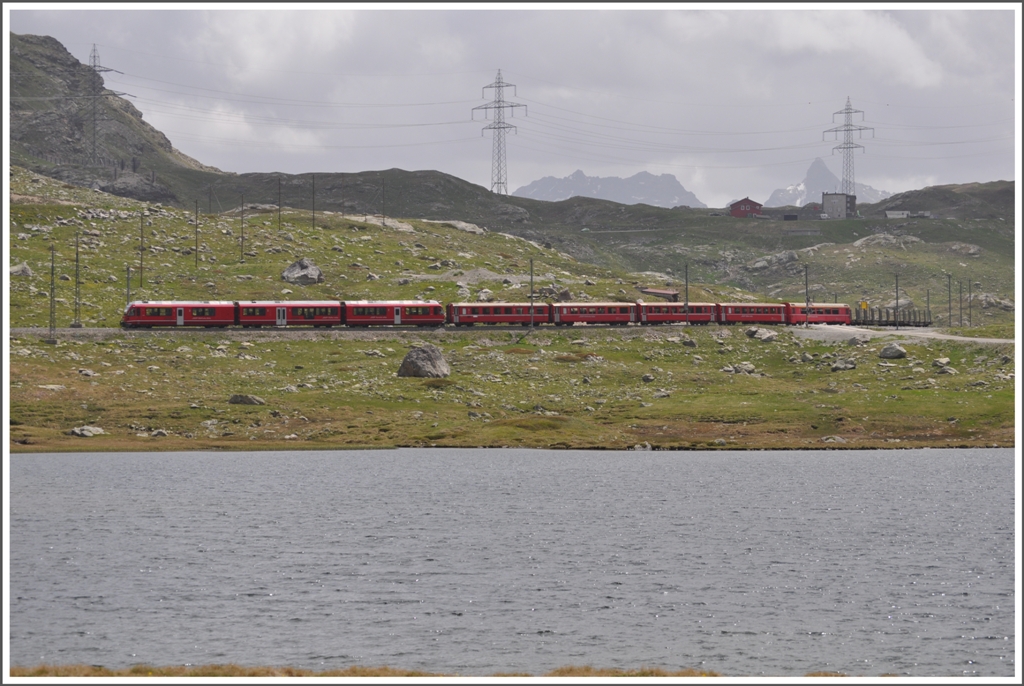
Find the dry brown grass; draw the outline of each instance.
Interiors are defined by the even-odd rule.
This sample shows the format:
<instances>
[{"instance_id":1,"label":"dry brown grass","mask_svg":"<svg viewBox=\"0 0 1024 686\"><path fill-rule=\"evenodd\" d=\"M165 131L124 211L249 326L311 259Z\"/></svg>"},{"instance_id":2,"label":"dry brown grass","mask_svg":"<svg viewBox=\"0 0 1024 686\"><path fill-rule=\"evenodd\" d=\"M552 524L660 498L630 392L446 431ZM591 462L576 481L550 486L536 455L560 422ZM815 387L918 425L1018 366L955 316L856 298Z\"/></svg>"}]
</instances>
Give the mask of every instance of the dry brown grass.
<instances>
[{"instance_id":1,"label":"dry brown grass","mask_svg":"<svg viewBox=\"0 0 1024 686\"><path fill-rule=\"evenodd\" d=\"M142 664L123 669L113 670L100 666L76 664L70 665L40 665L33 667L11 667L10 677L138 677L142 676L165 677L448 677L465 675L393 668L386 666L357 666L320 672L290 667L246 667L230 663L193 666L154 666ZM572 665L567 665L545 673L545 677L721 677L720 673L707 669L685 669L672 671L654 667L642 667L631 670ZM807 673L804 677L846 677L850 675L834 671L815 671ZM535 675L524 672L499 672L488 676L499 677L531 677ZM897 677L897 674L886 673L879 676Z\"/></svg>"},{"instance_id":2,"label":"dry brown grass","mask_svg":"<svg viewBox=\"0 0 1024 686\"><path fill-rule=\"evenodd\" d=\"M301 676L322 677L407 677L452 676L448 674L399 669L385 666L375 667L354 666L344 669L319 672L289 667L245 667L234 664L219 664L196 666L165 666L135 665L127 669L111 670L103 666L79 665L41 665L31 668L11 667L10 677L137 677L142 676L165 677L297 677Z\"/></svg>"}]
</instances>

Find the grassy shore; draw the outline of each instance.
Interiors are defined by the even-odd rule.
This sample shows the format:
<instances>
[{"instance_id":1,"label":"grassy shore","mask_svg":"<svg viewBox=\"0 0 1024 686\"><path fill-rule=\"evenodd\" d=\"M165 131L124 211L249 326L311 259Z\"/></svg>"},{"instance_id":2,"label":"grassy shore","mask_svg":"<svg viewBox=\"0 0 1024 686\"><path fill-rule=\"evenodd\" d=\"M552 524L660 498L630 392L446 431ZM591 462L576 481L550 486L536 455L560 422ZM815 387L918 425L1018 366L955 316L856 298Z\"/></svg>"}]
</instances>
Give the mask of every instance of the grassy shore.
<instances>
[{"instance_id":1,"label":"grassy shore","mask_svg":"<svg viewBox=\"0 0 1024 686\"><path fill-rule=\"evenodd\" d=\"M776 342L763 342L745 336L743 328L710 326L546 329L527 334L488 327L467 331L306 332L296 339L249 331L106 332L93 340L62 340L53 346L34 336L11 339L10 418L12 452L334 449L417 447L456 447L720 449L771 449L1013 446L1014 438L1013 347L942 341L906 345L906 359L880 360L881 338L862 346L801 340L780 326ZM409 348L427 341L441 348L453 371L447 379L398 378L396 371ZM232 394L253 394L265 405L229 405ZM101 427L105 433L87 438L67 434L80 425ZM948 357L957 374L941 374L932 361ZM857 368L832 372L837 360L853 361ZM721 371L740 368L752 364L753 373Z\"/></svg>"}]
</instances>

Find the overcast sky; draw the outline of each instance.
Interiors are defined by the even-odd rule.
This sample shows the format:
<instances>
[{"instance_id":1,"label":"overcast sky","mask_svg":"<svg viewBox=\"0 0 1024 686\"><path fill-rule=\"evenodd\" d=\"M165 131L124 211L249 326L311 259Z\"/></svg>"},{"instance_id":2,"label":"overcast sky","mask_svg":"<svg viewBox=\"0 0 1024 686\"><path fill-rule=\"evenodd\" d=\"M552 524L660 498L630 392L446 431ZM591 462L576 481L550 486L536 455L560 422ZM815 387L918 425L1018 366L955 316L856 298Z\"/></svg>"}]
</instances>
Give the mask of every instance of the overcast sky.
<instances>
[{"instance_id":1,"label":"overcast sky","mask_svg":"<svg viewBox=\"0 0 1024 686\"><path fill-rule=\"evenodd\" d=\"M148 122L167 135L175 147L202 162L233 172L352 172L393 168L443 171L488 188L492 185L492 132L478 107L495 100L498 70L506 83L504 101L526 106L505 110L505 120L518 128L506 137L508 192L544 176L564 177L581 168L588 176L630 176L640 171L672 175L712 208L746 195L763 203L774 189L801 181L816 156L842 177L841 135L823 133L844 123L839 112L850 97L858 125L874 128L854 140L865 147L855 157L856 181L893 192L943 184L1015 179L1019 167L1020 75L1019 5L909 6L904 10L804 5L749 9L726 6L577 6L501 9L496 6L403 7L338 5L159 5L59 6L4 4L11 33L52 35L85 65L95 44L103 65L124 73L106 73L106 87L129 94Z\"/></svg>"}]
</instances>

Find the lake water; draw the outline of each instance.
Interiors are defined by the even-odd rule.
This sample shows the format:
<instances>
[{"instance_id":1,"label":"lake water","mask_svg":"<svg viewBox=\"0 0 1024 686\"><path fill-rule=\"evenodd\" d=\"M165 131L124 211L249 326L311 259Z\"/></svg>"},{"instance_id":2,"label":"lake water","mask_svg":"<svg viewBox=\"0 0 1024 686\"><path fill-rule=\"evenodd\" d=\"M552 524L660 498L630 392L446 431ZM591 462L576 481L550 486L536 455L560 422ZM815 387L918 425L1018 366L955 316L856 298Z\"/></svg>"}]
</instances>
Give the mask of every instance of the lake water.
<instances>
[{"instance_id":1,"label":"lake water","mask_svg":"<svg viewBox=\"0 0 1024 686\"><path fill-rule=\"evenodd\" d=\"M800 676L819 669L866 676L1013 676L1015 667L1015 457L1011 449L872 451L726 452L616 452L412 449L389 451L211 453L15 454L10 456L10 661L16 666L81 663L108 666L228 663L325 669L378 665L470 675L517 671L538 675L560 666L706 668L731 676Z\"/></svg>"}]
</instances>

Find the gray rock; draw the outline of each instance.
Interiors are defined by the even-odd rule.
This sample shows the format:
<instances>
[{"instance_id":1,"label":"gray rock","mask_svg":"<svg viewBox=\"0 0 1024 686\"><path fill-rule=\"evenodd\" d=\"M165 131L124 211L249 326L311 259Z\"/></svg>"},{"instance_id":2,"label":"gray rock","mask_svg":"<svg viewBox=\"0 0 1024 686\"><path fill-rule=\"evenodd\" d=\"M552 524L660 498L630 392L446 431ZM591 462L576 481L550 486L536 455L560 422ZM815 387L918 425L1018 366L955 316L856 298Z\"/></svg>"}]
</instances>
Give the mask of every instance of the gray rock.
<instances>
[{"instance_id":1,"label":"gray rock","mask_svg":"<svg viewBox=\"0 0 1024 686\"><path fill-rule=\"evenodd\" d=\"M66 432L70 435L81 437L90 437L107 433L101 427L87 426L82 426L80 427L76 427Z\"/></svg>"},{"instance_id":2,"label":"gray rock","mask_svg":"<svg viewBox=\"0 0 1024 686\"><path fill-rule=\"evenodd\" d=\"M425 344L420 347L411 349L404 358L397 373L398 377L412 377L443 378L450 375L450 368L443 356L441 350L430 344Z\"/></svg>"},{"instance_id":3,"label":"gray rock","mask_svg":"<svg viewBox=\"0 0 1024 686\"><path fill-rule=\"evenodd\" d=\"M951 360L947 357L941 357L943 358L938 358L933 361L932 366L937 367L945 367L949 365Z\"/></svg>"},{"instance_id":4,"label":"gray rock","mask_svg":"<svg viewBox=\"0 0 1024 686\"><path fill-rule=\"evenodd\" d=\"M299 285L311 285L324 282L324 277L322 271L317 267L307 258L304 257L299 260L288 267L282 272L281 278L289 283Z\"/></svg>"},{"instance_id":5,"label":"gray rock","mask_svg":"<svg viewBox=\"0 0 1024 686\"><path fill-rule=\"evenodd\" d=\"M10 276L25 276L30 277L34 276L32 270L28 267L27 263L24 262L21 264L10 268Z\"/></svg>"},{"instance_id":6,"label":"gray rock","mask_svg":"<svg viewBox=\"0 0 1024 686\"><path fill-rule=\"evenodd\" d=\"M649 374L644 374L641 380L646 383L654 382L655 378L653 375Z\"/></svg>"},{"instance_id":7,"label":"gray rock","mask_svg":"<svg viewBox=\"0 0 1024 686\"><path fill-rule=\"evenodd\" d=\"M847 340L847 345L852 346L859 346L864 345L870 342L870 337L866 335L862 334L858 334L853 336Z\"/></svg>"},{"instance_id":8,"label":"gray rock","mask_svg":"<svg viewBox=\"0 0 1024 686\"><path fill-rule=\"evenodd\" d=\"M906 350L896 343L888 343L878 354L878 356L883 359L898 359L905 358L907 354Z\"/></svg>"},{"instance_id":9,"label":"gray rock","mask_svg":"<svg viewBox=\"0 0 1024 686\"><path fill-rule=\"evenodd\" d=\"M229 397L228 404L255 405L265 405L265 401L261 398L250 394L234 394Z\"/></svg>"},{"instance_id":10,"label":"gray rock","mask_svg":"<svg viewBox=\"0 0 1024 686\"><path fill-rule=\"evenodd\" d=\"M778 336L777 332L768 329L757 327L752 327L745 332L747 336L765 342L771 342L776 340Z\"/></svg>"},{"instance_id":11,"label":"gray rock","mask_svg":"<svg viewBox=\"0 0 1024 686\"><path fill-rule=\"evenodd\" d=\"M938 372L938 374L956 375L959 372L955 368L948 366L942 366Z\"/></svg>"},{"instance_id":12,"label":"gray rock","mask_svg":"<svg viewBox=\"0 0 1024 686\"><path fill-rule=\"evenodd\" d=\"M837 359L831 366L831 371L834 372L856 369L856 362L852 359Z\"/></svg>"},{"instance_id":13,"label":"gray rock","mask_svg":"<svg viewBox=\"0 0 1024 686\"><path fill-rule=\"evenodd\" d=\"M478 292L477 297L477 301L482 302L488 302L493 300L493 293L488 289L483 289Z\"/></svg>"},{"instance_id":14,"label":"gray rock","mask_svg":"<svg viewBox=\"0 0 1024 686\"><path fill-rule=\"evenodd\" d=\"M734 366L736 373L752 374L756 371L756 367L752 363L748 362L742 362Z\"/></svg>"},{"instance_id":15,"label":"gray rock","mask_svg":"<svg viewBox=\"0 0 1024 686\"><path fill-rule=\"evenodd\" d=\"M158 429L151 432L150 437L164 437L168 436L168 432L162 429Z\"/></svg>"},{"instance_id":16,"label":"gray rock","mask_svg":"<svg viewBox=\"0 0 1024 686\"><path fill-rule=\"evenodd\" d=\"M843 444L847 442L843 437L836 435L832 436L828 436L821 438L822 442L831 443L838 443Z\"/></svg>"}]
</instances>

